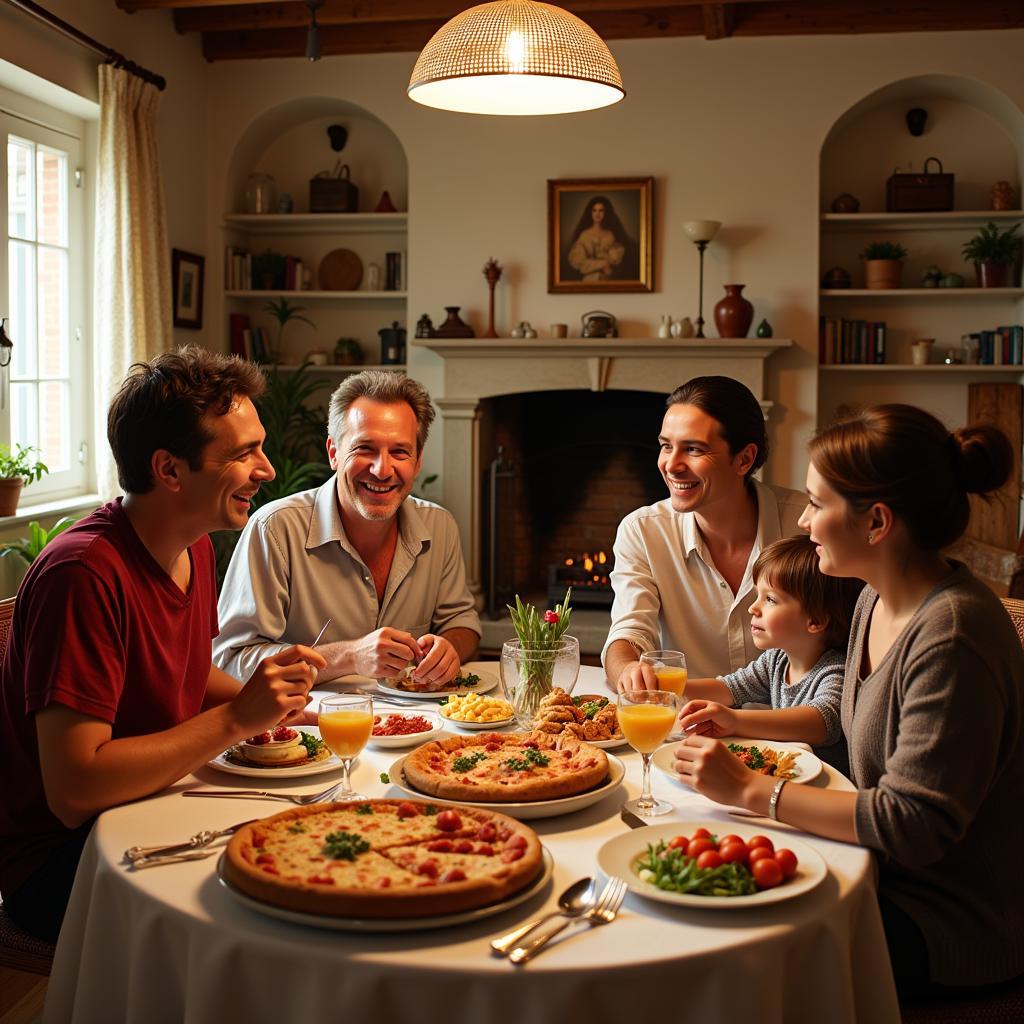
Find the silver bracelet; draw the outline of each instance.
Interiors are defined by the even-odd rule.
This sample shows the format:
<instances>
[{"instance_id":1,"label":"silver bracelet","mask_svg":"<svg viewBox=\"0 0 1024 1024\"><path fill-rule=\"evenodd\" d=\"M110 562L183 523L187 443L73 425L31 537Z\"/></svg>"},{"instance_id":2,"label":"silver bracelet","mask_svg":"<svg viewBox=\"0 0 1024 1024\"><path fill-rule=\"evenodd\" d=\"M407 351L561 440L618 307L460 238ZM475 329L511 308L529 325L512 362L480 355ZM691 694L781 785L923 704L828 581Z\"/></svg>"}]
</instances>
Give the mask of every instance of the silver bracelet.
<instances>
[{"instance_id":1,"label":"silver bracelet","mask_svg":"<svg viewBox=\"0 0 1024 1024\"><path fill-rule=\"evenodd\" d=\"M778 803L783 788L788 780L780 777L776 782L772 791L769 802L768 811L770 819L774 821L778 821Z\"/></svg>"}]
</instances>

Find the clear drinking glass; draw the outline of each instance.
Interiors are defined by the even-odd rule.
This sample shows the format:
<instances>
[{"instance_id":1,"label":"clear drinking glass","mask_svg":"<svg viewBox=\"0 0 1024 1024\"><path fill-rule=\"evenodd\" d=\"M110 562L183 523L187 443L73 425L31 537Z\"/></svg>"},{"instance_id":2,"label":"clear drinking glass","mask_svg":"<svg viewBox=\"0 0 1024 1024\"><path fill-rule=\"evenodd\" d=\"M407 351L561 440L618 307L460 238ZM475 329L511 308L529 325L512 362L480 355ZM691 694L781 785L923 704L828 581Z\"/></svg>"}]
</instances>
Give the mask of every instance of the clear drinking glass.
<instances>
[{"instance_id":1,"label":"clear drinking glass","mask_svg":"<svg viewBox=\"0 0 1024 1024\"><path fill-rule=\"evenodd\" d=\"M503 643L501 659L501 680L505 698L511 705L518 725L524 729L531 729L541 700L557 687L571 694L576 682L580 665L579 641L572 636L563 636L559 640L539 645L533 645L517 639Z\"/></svg>"},{"instance_id":2,"label":"clear drinking glass","mask_svg":"<svg viewBox=\"0 0 1024 1024\"><path fill-rule=\"evenodd\" d=\"M372 696L365 694L338 694L321 699L318 720L321 737L327 746L341 761L343 772L342 788L335 796L336 801L367 799L352 789L350 779L351 763L366 745L373 728L373 707Z\"/></svg>"},{"instance_id":3,"label":"clear drinking glass","mask_svg":"<svg viewBox=\"0 0 1024 1024\"><path fill-rule=\"evenodd\" d=\"M677 697L681 698L685 691L688 678L685 655L681 651L665 650L656 650L642 653L639 660L643 664L648 664L652 666L658 681L658 689L674 693Z\"/></svg>"},{"instance_id":4,"label":"clear drinking glass","mask_svg":"<svg viewBox=\"0 0 1024 1024\"><path fill-rule=\"evenodd\" d=\"M652 796L650 778L650 763L652 755L667 739L675 724L678 708L678 699L675 694L667 690L635 690L620 693L618 698L617 715L619 726L627 742L642 755L643 763L642 792L639 798L626 802L625 808L642 817L652 817L668 813L673 805Z\"/></svg>"}]
</instances>

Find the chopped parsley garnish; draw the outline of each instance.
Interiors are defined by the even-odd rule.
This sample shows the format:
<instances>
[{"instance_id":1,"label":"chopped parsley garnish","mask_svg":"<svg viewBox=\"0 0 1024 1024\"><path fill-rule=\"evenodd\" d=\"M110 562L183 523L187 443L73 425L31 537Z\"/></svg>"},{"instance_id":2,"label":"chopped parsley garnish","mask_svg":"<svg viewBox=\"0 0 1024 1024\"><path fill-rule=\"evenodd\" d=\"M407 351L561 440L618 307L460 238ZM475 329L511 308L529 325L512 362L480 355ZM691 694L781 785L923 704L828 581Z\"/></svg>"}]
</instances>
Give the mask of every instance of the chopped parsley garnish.
<instances>
[{"instance_id":1,"label":"chopped parsley garnish","mask_svg":"<svg viewBox=\"0 0 1024 1024\"><path fill-rule=\"evenodd\" d=\"M431 804L425 804L422 811L423 815L436 815L439 810L435 805Z\"/></svg>"},{"instance_id":2,"label":"chopped parsley garnish","mask_svg":"<svg viewBox=\"0 0 1024 1024\"><path fill-rule=\"evenodd\" d=\"M381 772L379 776L380 782L384 784L390 784L390 779L388 772Z\"/></svg>"},{"instance_id":3,"label":"chopped parsley garnish","mask_svg":"<svg viewBox=\"0 0 1024 1024\"><path fill-rule=\"evenodd\" d=\"M307 732L300 730L300 741L306 749L308 757L313 758L325 749L325 743L320 739Z\"/></svg>"},{"instance_id":4,"label":"chopped parsley garnish","mask_svg":"<svg viewBox=\"0 0 1024 1024\"><path fill-rule=\"evenodd\" d=\"M288 832L295 834L304 834L308 831L305 826L298 822L288 826Z\"/></svg>"},{"instance_id":5,"label":"chopped parsley garnish","mask_svg":"<svg viewBox=\"0 0 1024 1024\"><path fill-rule=\"evenodd\" d=\"M549 765L549 760L548 756L533 748L527 748L524 758L510 758L505 763L512 771L529 771L535 766L543 767Z\"/></svg>"},{"instance_id":6,"label":"chopped parsley garnish","mask_svg":"<svg viewBox=\"0 0 1024 1024\"><path fill-rule=\"evenodd\" d=\"M371 805L367 804L356 806L355 811L356 815L373 815L374 811Z\"/></svg>"},{"instance_id":7,"label":"chopped parsley garnish","mask_svg":"<svg viewBox=\"0 0 1024 1024\"><path fill-rule=\"evenodd\" d=\"M458 757L452 761L452 769L456 772L467 772L472 770L479 762L487 759L487 754L481 751L477 751L471 755Z\"/></svg>"},{"instance_id":8,"label":"chopped parsley garnish","mask_svg":"<svg viewBox=\"0 0 1024 1024\"><path fill-rule=\"evenodd\" d=\"M465 673L456 678L455 682L460 686L471 687L476 686L480 681L480 675L473 673Z\"/></svg>"},{"instance_id":9,"label":"chopped parsley garnish","mask_svg":"<svg viewBox=\"0 0 1024 1024\"><path fill-rule=\"evenodd\" d=\"M731 743L727 745L729 750L735 754L743 754L747 755L749 759L748 766L753 770L758 771L764 767L766 763L762 751L756 746L747 746Z\"/></svg>"},{"instance_id":10,"label":"chopped parsley garnish","mask_svg":"<svg viewBox=\"0 0 1024 1024\"><path fill-rule=\"evenodd\" d=\"M572 698L574 705L579 708L585 719L593 719L598 712L610 702L605 698L598 698L594 700L589 700L583 697Z\"/></svg>"},{"instance_id":11,"label":"chopped parsley garnish","mask_svg":"<svg viewBox=\"0 0 1024 1024\"><path fill-rule=\"evenodd\" d=\"M332 859L354 861L357 855L370 850L370 843L360 836L349 832L342 831L329 833L326 837L321 853Z\"/></svg>"}]
</instances>

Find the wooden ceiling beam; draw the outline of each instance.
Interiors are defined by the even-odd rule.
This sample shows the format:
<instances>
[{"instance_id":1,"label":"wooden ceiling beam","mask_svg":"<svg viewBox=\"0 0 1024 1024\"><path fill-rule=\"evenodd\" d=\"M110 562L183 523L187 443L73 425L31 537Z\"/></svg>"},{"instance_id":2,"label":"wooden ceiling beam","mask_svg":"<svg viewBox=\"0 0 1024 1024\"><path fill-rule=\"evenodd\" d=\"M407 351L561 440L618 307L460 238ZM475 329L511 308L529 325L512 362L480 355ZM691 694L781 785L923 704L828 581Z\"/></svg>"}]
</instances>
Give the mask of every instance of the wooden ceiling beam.
<instances>
[{"instance_id":1,"label":"wooden ceiling beam","mask_svg":"<svg viewBox=\"0 0 1024 1024\"><path fill-rule=\"evenodd\" d=\"M735 20L735 3L730 3L702 4L702 14L704 26L704 36L708 41L727 38L732 34L732 30Z\"/></svg>"}]
</instances>

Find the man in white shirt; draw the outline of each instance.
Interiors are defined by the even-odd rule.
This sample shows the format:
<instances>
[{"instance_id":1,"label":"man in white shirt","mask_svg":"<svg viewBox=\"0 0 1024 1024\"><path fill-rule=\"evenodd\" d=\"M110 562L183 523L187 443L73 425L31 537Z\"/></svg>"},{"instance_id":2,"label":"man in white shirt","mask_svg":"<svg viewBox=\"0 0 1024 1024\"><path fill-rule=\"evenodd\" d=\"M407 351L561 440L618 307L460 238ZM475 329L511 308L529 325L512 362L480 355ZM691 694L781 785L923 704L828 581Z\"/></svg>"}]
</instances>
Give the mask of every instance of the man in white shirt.
<instances>
[{"instance_id":1,"label":"man in white shirt","mask_svg":"<svg viewBox=\"0 0 1024 1024\"><path fill-rule=\"evenodd\" d=\"M410 496L434 412L427 390L407 377L382 371L363 371L344 380L331 397L326 448L334 476L321 486L262 506L250 519L234 552L220 595L221 632L214 645L214 662L244 681L264 657L292 644L294 636L310 644L328 618L332 620L317 651L327 660L321 682L351 673L383 678L397 675L414 661L414 679L434 689L451 680L476 649L482 629L466 584L458 532L452 515L435 504Z\"/></svg>"},{"instance_id":2,"label":"man in white shirt","mask_svg":"<svg viewBox=\"0 0 1024 1024\"><path fill-rule=\"evenodd\" d=\"M658 687L652 667L640 663L639 654L658 648L684 651L692 677L713 677L742 668L760 654L751 639L748 608L755 594L749 573L762 548L777 539L800 532L797 521L807 502L803 493L762 484L751 475L765 463L768 449L764 417L758 401L745 385L728 377L708 376L691 379L670 394L659 438L659 467L671 497L630 513L620 524L614 548L612 625L601 657L609 680L620 690Z\"/></svg>"}]
</instances>

